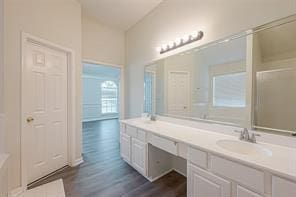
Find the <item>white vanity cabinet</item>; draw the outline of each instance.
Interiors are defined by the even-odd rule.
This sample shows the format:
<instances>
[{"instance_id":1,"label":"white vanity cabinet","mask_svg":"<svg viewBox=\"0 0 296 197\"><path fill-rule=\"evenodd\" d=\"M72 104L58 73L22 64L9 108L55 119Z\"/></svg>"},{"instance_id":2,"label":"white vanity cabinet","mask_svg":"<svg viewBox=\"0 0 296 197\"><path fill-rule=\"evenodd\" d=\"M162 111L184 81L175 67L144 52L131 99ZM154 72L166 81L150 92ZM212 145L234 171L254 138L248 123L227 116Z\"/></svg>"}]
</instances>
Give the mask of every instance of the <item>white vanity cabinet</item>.
<instances>
[{"instance_id":1,"label":"white vanity cabinet","mask_svg":"<svg viewBox=\"0 0 296 197\"><path fill-rule=\"evenodd\" d=\"M230 197L231 195L231 182L226 180L200 168L190 163L187 168L188 172L187 179L187 193L189 197Z\"/></svg>"},{"instance_id":2,"label":"white vanity cabinet","mask_svg":"<svg viewBox=\"0 0 296 197\"><path fill-rule=\"evenodd\" d=\"M236 162L231 161L208 153L204 151L193 148L189 148L188 155L188 169L187 173L188 189L188 197L202 197L206 196L221 197L265 197L263 196L265 186L264 183L264 172L241 164Z\"/></svg>"},{"instance_id":3,"label":"white vanity cabinet","mask_svg":"<svg viewBox=\"0 0 296 197\"><path fill-rule=\"evenodd\" d=\"M131 165L138 171L143 175L146 177L148 172L147 171L147 149L148 145L146 141L146 132L144 131L128 125L121 124L120 145L120 150L122 158Z\"/></svg>"},{"instance_id":4,"label":"white vanity cabinet","mask_svg":"<svg viewBox=\"0 0 296 197\"><path fill-rule=\"evenodd\" d=\"M150 143L155 146L165 151L174 155L178 155L178 143L168 139L166 139L162 137L157 136L152 134L149 140Z\"/></svg>"},{"instance_id":5,"label":"white vanity cabinet","mask_svg":"<svg viewBox=\"0 0 296 197\"><path fill-rule=\"evenodd\" d=\"M132 143L131 141L132 147L131 145L132 152L131 156L132 160L132 166L138 170L139 172L145 176L147 175L146 169L147 158L146 160L147 152L147 143L145 143L137 139L133 138L132 139Z\"/></svg>"},{"instance_id":6,"label":"white vanity cabinet","mask_svg":"<svg viewBox=\"0 0 296 197\"><path fill-rule=\"evenodd\" d=\"M296 195L296 182L292 182L282 178L275 176L273 176L272 179L272 197L295 197Z\"/></svg>"},{"instance_id":7,"label":"white vanity cabinet","mask_svg":"<svg viewBox=\"0 0 296 197\"><path fill-rule=\"evenodd\" d=\"M239 158L231 157L226 153L213 150L206 146L203 141L190 139L191 136L195 136L194 131L184 131L184 127L180 127L180 132L184 132L184 136L179 133L175 125L171 127L166 124L161 129L161 123L157 123L157 127L149 126L140 126L141 122L137 124L133 120L132 123L121 124L121 133L120 137L121 147L121 156L126 161L134 168L149 180L152 181L156 180L172 170L177 170L173 164L178 164L175 159L184 158L187 162L187 196L190 197L296 197L296 181L292 178L284 176L276 170L268 170L269 166L265 167L261 167L255 162L248 162L244 161ZM186 161L179 166L183 173L186 174ZM293 171L294 168L287 168ZM188 137L187 141L183 139Z\"/></svg>"},{"instance_id":8,"label":"white vanity cabinet","mask_svg":"<svg viewBox=\"0 0 296 197\"><path fill-rule=\"evenodd\" d=\"M126 162L130 163L131 161L131 137L123 133L121 133L120 142L120 148L121 156Z\"/></svg>"}]
</instances>

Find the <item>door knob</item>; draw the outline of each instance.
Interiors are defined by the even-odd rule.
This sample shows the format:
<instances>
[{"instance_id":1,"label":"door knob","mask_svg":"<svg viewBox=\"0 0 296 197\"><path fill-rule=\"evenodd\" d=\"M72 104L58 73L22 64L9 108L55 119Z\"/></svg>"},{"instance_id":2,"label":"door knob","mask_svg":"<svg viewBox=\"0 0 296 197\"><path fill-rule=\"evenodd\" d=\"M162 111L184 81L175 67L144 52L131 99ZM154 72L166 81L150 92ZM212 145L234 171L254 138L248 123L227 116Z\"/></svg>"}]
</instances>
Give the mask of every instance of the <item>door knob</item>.
<instances>
[{"instance_id":1,"label":"door knob","mask_svg":"<svg viewBox=\"0 0 296 197\"><path fill-rule=\"evenodd\" d=\"M33 117L28 117L27 119L27 123L29 123L35 120L34 119Z\"/></svg>"}]
</instances>

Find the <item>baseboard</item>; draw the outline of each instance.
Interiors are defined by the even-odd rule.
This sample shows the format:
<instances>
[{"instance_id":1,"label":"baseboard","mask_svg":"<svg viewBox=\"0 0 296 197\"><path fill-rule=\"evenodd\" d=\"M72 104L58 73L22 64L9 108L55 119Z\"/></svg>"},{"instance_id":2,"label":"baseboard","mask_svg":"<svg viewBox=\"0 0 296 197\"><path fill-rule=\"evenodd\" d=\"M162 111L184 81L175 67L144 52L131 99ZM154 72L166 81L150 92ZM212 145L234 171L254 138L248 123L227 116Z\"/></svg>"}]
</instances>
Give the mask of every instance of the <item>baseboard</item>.
<instances>
[{"instance_id":1,"label":"baseboard","mask_svg":"<svg viewBox=\"0 0 296 197\"><path fill-rule=\"evenodd\" d=\"M105 120L117 119L120 117L118 116L112 116L114 117L110 116L112 117L103 117L99 118L87 119L83 119L82 121L83 123L88 122L98 121Z\"/></svg>"},{"instance_id":2,"label":"baseboard","mask_svg":"<svg viewBox=\"0 0 296 197\"><path fill-rule=\"evenodd\" d=\"M26 188L24 187L19 187L15 189L11 191L10 191L8 196L11 197L16 197L20 195L21 194L26 191Z\"/></svg>"},{"instance_id":3,"label":"baseboard","mask_svg":"<svg viewBox=\"0 0 296 197\"><path fill-rule=\"evenodd\" d=\"M83 163L84 162L82 157L79 158L75 160L75 161L71 163L71 167L74 167L79 165Z\"/></svg>"}]
</instances>

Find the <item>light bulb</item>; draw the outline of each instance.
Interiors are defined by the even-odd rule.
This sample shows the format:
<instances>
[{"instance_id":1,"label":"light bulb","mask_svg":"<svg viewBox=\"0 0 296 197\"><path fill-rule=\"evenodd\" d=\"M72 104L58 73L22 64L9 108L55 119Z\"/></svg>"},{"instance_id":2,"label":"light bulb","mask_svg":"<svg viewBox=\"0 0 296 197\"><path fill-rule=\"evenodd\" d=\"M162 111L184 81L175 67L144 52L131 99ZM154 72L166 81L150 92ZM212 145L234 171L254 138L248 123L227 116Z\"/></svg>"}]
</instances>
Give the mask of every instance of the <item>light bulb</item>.
<instances>
[{"instance_id":1,"label":"light bulb","mask_svg":"<svg viewBox=\"0 0 296 197\"><path fill-rule=\"evenodd\" d=\"M169 43L169 48L173 48L175 45L176 44L172 41L170 42Z\"/></svg>"},{"instance_id":2,"label":"light bulb","mask_svg":"<svg viewBox=\"0 0 296 197\"><path fill-rule=\"evenodd\" d=\"M184 35L182 39L182 42L185 43L189 40L189 36L188 35Z\"/></svg>"},{"instance_id":3,"label":"light bulb","mask_svg":"<svg viewBox=\"0 0 296 197\"><path fill-rule=\"evenodd\" d=\"M193 31L191 34L191 38L192 40L197 38L198 36L198 32L197 31Z\"/></svg>"},{"instance_id":4,"label":"light bulb","mask_svg":"<svg viewBox=\"0 0 296 197\"><path fill-rule=\"evenodd\" d=\"M163 49L161 50L167 50L168 46L169 45L163 44L161 48Z\"/></svg>"},{"instance_id":5,"label":"light bulb","mask_svg":"<svg viewBox=\"0 0 296 197\"><path fill-rule=\"evenodd\" d=\"M156 51L159 52L161 51L161 47L156 47Z\"/></svg>"},{"instance_id":6,"label":"light bulb","mask_svg":"<svg viewBox=\"0 0 296 197\"><path fill-rule=\"evenodd\" d=\"M181 44L181 38L176 38L175 41L175 43L177 46Z\"/></svg>"}]
</instances>

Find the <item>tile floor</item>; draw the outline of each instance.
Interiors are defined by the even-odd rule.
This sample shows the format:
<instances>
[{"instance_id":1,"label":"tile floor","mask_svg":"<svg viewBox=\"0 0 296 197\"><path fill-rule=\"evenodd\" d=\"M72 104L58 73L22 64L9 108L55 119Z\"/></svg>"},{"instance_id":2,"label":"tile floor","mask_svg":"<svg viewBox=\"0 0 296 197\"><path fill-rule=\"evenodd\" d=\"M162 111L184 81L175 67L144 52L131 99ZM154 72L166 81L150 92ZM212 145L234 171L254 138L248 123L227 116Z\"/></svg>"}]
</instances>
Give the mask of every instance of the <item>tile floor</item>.
<instances>
[{"instance_id":1,"label":"tile floor","mask_svg":"<svg viewBox=\"0 0 296 197\"><path fill-rule=\"evenodd\" d=\"M37 187L32 189L28 190L20 195L19 197L65 197L65 194L64 187L62 179L60 179L55 181L54 181Z\"/></svg>"}]
</instances>

